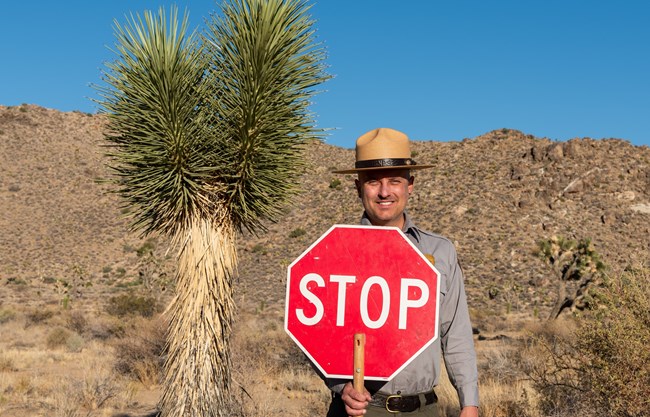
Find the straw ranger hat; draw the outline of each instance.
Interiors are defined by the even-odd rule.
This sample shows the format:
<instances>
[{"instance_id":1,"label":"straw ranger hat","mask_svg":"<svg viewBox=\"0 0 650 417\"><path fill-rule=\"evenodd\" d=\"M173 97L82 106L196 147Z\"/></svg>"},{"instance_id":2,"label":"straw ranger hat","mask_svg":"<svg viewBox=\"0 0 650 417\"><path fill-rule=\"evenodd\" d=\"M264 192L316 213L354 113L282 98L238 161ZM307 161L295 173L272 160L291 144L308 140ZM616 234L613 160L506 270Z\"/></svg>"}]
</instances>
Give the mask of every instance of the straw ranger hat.
<instances>
[{"instance_id":1,"label":"straw ranger hat","mask_svg":"<svg viewBox=\"0 0 650 417\"><path fill-rule=\"evenodd\" d=\"M408 137L403 133L393 129L387 128L377 128L366 133L359 137L356 142L356 161L354 169L332 171L335 173L345 174L354 173L362 171L382 169L409 169L411 170L429 168L434 165L418 165L411 157L410 145Z\"/></svg>"}]
</instances>

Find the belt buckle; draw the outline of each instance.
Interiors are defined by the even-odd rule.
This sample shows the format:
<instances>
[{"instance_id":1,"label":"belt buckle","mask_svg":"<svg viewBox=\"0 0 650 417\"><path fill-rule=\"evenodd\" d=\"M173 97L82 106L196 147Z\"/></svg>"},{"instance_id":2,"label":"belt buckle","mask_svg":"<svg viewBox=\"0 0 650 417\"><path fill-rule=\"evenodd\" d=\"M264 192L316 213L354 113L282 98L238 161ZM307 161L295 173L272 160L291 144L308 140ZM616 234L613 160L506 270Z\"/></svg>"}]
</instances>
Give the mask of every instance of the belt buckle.
<instances>
[{"instance_id":1,"label":"belt buckle","mask_svg":"<svg viewBox=\"0 0 650 417\"><path fill-rule=\"evenodd\" d=\"M401 412L398 410L391 410L389 407L389 400L392 398L400 398L403 396L399 394L394 394L386 397L385 404L385 409L390 413L391 413L395 414Z\"/></svg>"}]
</instances>

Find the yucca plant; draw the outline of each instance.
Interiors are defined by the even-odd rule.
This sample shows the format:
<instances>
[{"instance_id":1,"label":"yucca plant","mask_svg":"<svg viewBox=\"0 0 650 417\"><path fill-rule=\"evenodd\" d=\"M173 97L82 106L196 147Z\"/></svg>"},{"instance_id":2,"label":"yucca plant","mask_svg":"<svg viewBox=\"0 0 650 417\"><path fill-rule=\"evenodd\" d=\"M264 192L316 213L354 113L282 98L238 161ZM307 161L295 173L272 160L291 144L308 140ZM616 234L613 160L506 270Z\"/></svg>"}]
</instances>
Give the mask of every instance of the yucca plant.
<instances>
[{"instance_id":1,"label":"yucca plant","mask_svg":"<svg viewBox=\"0 0 650 417\"><path fill-rule=\"evenodd\" d=\"M263 221L277 219L282 205L297 191L296 182L301 166L300 150L305 141L321 136L307 107L317 85L326 80L323 49L314 42L314 33L306 2L295 0L235 0L222 6L221 13L212 16L203 37L187 31L187 14L179 25L177 11L173 8L168 21L162 8L156 16L146 11L143 18L132 16L125 27L116 24L118 60L108 65L105 77L108 87L100 88L102 106L109 120L106 138L112 149L110 166L115 173L114 184L133 214L133 228L145 234L162 233L169 235L178 250L175 297L169 309L170 319L161 410L164 417L201 417L229 415L227 397L230 387L230 357L229 342L234 311L232 279L237 267L236 234L244 228L255 233L264 230Z\"/></svg>"}]
</instances>

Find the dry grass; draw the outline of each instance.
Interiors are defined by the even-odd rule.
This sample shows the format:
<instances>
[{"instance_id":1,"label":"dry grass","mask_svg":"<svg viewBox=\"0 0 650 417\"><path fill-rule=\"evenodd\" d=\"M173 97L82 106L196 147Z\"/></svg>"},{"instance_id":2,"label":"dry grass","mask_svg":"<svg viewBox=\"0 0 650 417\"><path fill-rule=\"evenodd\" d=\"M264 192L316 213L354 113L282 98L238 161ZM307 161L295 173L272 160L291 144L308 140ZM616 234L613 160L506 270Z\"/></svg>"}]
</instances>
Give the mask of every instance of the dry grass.
<instances>
[{"instance_id":1,"label":"dry grass","mask_svg":"<svg viewBox=\"0 0 650 417\"><path fill-rule=\"evenodd\" d=\"M526 417L537 417L540 415L535 411L537 408L537 395L528 381L522 380L514 380L509 384L499 381L482 379L481 384L481 415L484 417L508 417L513 416Z\"/></svg>"},{"instance_id":2,"label":"dry grass","mask_svg":"<svg viewBox=\"0 0 650 417\"><path fill-rule=\"evenodd\" d=\"M66 323L66 312L53 310L41 321L31 308L21 311L17 308L16 319L0 324L0 331L3 337L0 341L0 417L34 416L75 417L107 417L132 406L136 391L133 385L113 371L113 351L111 346L100 340L85 341L78 333L57 325Z\"/></svg>"},{"instance_id":3,"label":"dry grass","mask_svg":"<svg viewBox=\"0 0 650 417\"><path fill-rule=\"evenodd\" d=\"M115 350L114 369L121 374L136 379L149 389L159 385L161 379L165 341L166 323L161 316L156 316L151 319L147 319L140 317L133 318L128 324L123 335L113 342Z\"/></svg>"},{"instance_id":4,"label":"dry grass","mask_svg":"<svg viewBox=\"0 0 650 417\"><path fill-rule=\"evenodd\" d=\"M11 310L13 317L0 324L0 416L5 417L31 416L78 417L134 417L144 415L155 409L160 398L159 372L163 353L165 322L159 317L131 317L117 322L106 313L84 314L60 310L41 321L27 318L34 310L4 306L4 310ZM249 305L239 311L235 321L232 342L233 382L228 414L233 417L296 417L306 415L325 415L329 402L329 393L301 352L283 330L283 311L276 308ZM572 319L564 319L553 322L543 322L519 315L486 318L481 333L487 340L476 341L479 366L481 417L575 417L580 412L568 402L549 407L542 394L537 392L527 373L543 364L549 350L533 342L535 336L540 339L570 338L578 331ZM441 417L457 417L459 410L455 392L444 372L437 388ZM67 341L71 334L83 338L81 349L70 349ZM53 347L49 336L54 332L68 335Z\"/></svg>"},{"instance_id":5,"label":"dry grass","mask_svg":"<svg viewBox=\"0 0 650 417\"><path fill-rule=\"evenodd\" d=\"M135 417L155 408L160 397L159 375L163 351L165 323L158 315L152 318L136 317L121 321L121 331L99 331L105 337L94 337L98 328L114 328L118 325L107 315L88 316L62 311L47 318L47 323L32 323L26 331L20 316L1 324L0 331L10 336L0 342L0 417L15 417L24 415L65 417L102 416L111 417L119 411L125 416ZM232 341L233 357L233 384L229 415L236 417L296 417L306 415L325 415L329 402L329 392L314 372L304 356L283 330L283 312L276 309L252 308L238 312ZM516 370L523 360L519 343L515 337L509 339L477 342L481 382L481 416L486 417L503 417L512 415L542 417L525 410L536 408L536 399L529 385ZM454 390L444 373L437 391L440 399L441 417L457 416L459 408ZM61 327L69 334L83 335L84 347L75 351L62 344L58 348L48 349L48 334ZM492 329L513 335L531 331L542 331L542 327L527 325L519 319L496 325ZM560 325L557 331L568 328Z\"/></svg>"},{"instance_id":6,"label":"dry grass","mask_svg":"<svg viewBox=\"0 0 650 417\"><path fill-rule=\"evenodd\" d=\"M233 342L234 351L233 364L234 390L239 392L238 400L232 407L238 407L243 416L250 417L282 416L325 415L330 398L328 391L322 382L315 374L301 352L283 330L282 312L267 311L260 314L242 312L239 316Z\"/></svg>"}]
</instances>

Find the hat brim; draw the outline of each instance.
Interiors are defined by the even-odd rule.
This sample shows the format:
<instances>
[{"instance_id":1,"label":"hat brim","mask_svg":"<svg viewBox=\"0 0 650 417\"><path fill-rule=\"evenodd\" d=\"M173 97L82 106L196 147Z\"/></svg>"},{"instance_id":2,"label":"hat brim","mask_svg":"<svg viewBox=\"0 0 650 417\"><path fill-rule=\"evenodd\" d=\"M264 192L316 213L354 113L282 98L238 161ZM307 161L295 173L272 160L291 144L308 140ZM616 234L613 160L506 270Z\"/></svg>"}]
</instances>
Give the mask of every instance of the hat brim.
<instances>
[{"instance_id":1,"label":"hat brim","mask_svg":"<svg viewBox=\"0 0 650 417\"><path fill-rule=\"evenodd\" d=\"M406 169L411 170L418 170L422 169L431 168L435 165L402 165L400 166L382 166L374 167L358 168L343 170L336 170L331 172L338 174L350 174L367 171L382 170Z\"/></svg>"}]
</instances>

